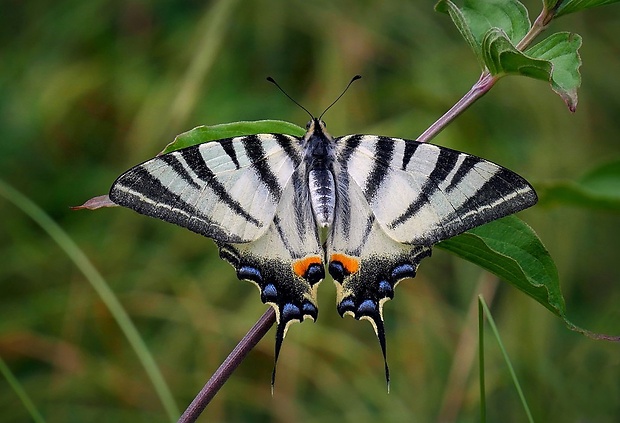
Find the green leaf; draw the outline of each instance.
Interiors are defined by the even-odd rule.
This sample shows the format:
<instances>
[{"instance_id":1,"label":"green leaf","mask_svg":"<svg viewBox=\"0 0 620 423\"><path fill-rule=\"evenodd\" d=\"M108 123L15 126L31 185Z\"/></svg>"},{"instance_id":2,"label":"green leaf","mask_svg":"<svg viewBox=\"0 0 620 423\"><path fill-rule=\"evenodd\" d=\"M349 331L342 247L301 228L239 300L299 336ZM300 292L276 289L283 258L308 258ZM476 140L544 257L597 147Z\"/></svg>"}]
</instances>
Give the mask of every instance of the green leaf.
<instances>
[{"instance_id":1,"label":"green leaf","mask_svg":"<svg viewBox=\"0 0 620 423\"><path fill-rule=\"evenodd\" d=\"M580 35L565 32L553 34L539 43L523 52L517 50L505 33L501 29L493 28L486 35L483 41L483 59L489 71L492 75L500 77L509 74L525 76L549 82L552 88L565 102L570 110L574 112L578 101L577 90L581 83L581 77L579 71L581 61L578 50L582 42Z\"/></svg>"},{"instance_id":2,"label":"green leaf","mask_svg":"<svg viewBox=\"0 0 620 423\"><path fill-rule=\"evenodd\" d=\"M592 170L576 181L562 181L545 184L537 184L537 189L539 196L540 204L558 204L571 205L585 208L603 210L620 211L620 159L600 166Z\"/></svg>"},{"instance_id":3,"label":"green leaf","mask_svg":"<svg viewBox=\"0 0 620 423\"><path fill-rule=\"evenodd\" d=\"M509 216L502 219L494 221L437 244L437 247L447 250L485 269L519 289L537 301L558 316L564 318L566 310L563 298L560 291L559 278L556 267L551 257L533 230L526 224L515 216Z\"/></svg>"},{"instance_id":4,"label":"green leaf","mask_svg":"<svg viewBox=\"0 0 620 423\"><path fill-rule=\"evenodd\" d=\"M453 253L483 268L509 283L535 300L562 319L569 329L583 334L594 339L620 342L620 336L615 336L596 333L580 328L567 319L564 300L560 290L558 273L554 261L533 230L526 224L515 216L509 216L473 229L460 235L441 242L435 246Z\"/></svg>"},{"instance_id":5,"label":"green leaf","mask_svg":"<svg viewBox=\"0 0 620 423\"><path fill-rule=\"evenodd\" d=\"M563 1L564 0L543 0L543 6L545 10L549 11L554 9L557 5Z\"/></svg>"},{"instance_id":6,"label":"green leaf","mask_svg":"<svg viewBox=\"0 0 620 423\"><path fill-rule=\"evenodd\" d=\"M480 65L483 70L485 65L482 56L482 52L480 43L471 29L466 15L450 0L441 0L435 5L435 10L441 12L449 14L457 28L476 56Z\"/></svg>"},{"instance_id":7,"label":"green leaf","mask_svg":"<svg viewBox=\"0 0 620 423\"><path fill-rule=\"evenodd\" d=\"M517 50L503 30L497 28L493 28L488 31L483 40L483 58L488 69L491 74L499 77L510 74L520 75L546 81L550 81L552 72L552 63L546 60L542 60L531 57Z\"/></svg>"},{"instance_id":8,"label":"green leaf","mask_svg":"<svg viewBox=\"0 0 620 423\"><path fill-rule=\"evenodd\" d=\"M245 121L209 126L200 126L179 135L169 144L165 148L160 154L165 154L177 150L209 141L239 136L269 133L275 133L292 135L297 136L303 136L306 131L300 127L289 122L274 120L261 120L259 121Z\"/></svg>"},{"instance_id":9,"label":"green leaf","mask_svg":"<svg viewBox=\"0 0 620 423\"><path fill-rule=\"evenodd\" d=\"M435 7L437 11L449 14L454 23L474 52L482 67L486 64L483 59L483 41L489 30L494 28L503 30L510 42L516 45L528 32L531 26L527 10L521 3L515 0L465 0L462 7L458 7L452 0L440 0Z\"/></svg>"},{"instance_id":10,"label":"green leaf","mask_svg":"<svg viewBox=\"0 0 620 423\"><path fill-rule=\"evenodd\" d=\"M578 51L582 44L582 38L577 34L565 32L561 32L552 35L526 50L525 54L534 58L547 60L553 65L550 79L552 88L565 102L570 110L574 112L577 105L577 90L581 84L581 77L579 69L582 63Z\"/></svg>"},{"instance_id":11,"label":"green leaf","mask_svg":"<svg viewBox=\"0 0 620 423\"><path fill-rule=\"evenodd\" d=\"M474 52L482 68L487 70L494 76L498 78L509 74L525 76L550 82L552 89L565 101L570 111L575 111L577 104L577 90L582 82L579 70L581 63L578 51L581 45L581 37L567 32L554 34L524 52L519 51L516 47L528 33L531 27L526 8L517 0L465 0L462 7L457 6L452 0L440 0L435 7L437 11L449 14L455 24ZM545 1L545 7L556 7L555 1Z\"/></svg>"},{"instance_id":12,"label":"green leaf","mask_svg":"<svg viewBox=\"0 0 620 423\"><path fill-rule=\"evenodd\" d=\"M553 0L545 0L545 7L550 11L553 7L557 7L557 12L556 10L555 17L556 17L584 10L591 8L610 4L618 2L619 0L567 0L563 1L559 0L551 1ZM548 3L551 4L549 8L547 5Z\"/></svg>"}]
</instances>

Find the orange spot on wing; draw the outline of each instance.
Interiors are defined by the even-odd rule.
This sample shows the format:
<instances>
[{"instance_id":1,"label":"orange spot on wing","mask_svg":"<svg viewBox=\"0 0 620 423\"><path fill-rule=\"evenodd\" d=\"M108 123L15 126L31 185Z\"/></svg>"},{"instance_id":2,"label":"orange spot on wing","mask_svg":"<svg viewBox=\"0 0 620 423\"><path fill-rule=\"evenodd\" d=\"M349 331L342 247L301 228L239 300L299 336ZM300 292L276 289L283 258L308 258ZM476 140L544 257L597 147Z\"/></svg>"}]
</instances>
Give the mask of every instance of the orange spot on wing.
<instances>
[{"instance_id":1,"label":"orange spot on wing","mask_svg":"<svg viewBox=\"0 0 620 423\"><path fill-rule=\"evenodd\" d=\"M359 261L357 258L349 256L340 253L336 253L331 256L330 261L335 261L340 262L348 273L352 274L358 271L359 267Z\"/></svg>"},{"instance_id":2,"label":"orange spot on wing","mask_svg":"<svg viewBox=\"0 0 620 423\"><path fill-rule=\"evenodd\" d=\"M322 261L321 257L317 256L310 256L299 260L295 261L292 266L295 274L301 277L305 276L308 269L312 264L317 264L322 265Z\"/></svg>"}]
</instances>

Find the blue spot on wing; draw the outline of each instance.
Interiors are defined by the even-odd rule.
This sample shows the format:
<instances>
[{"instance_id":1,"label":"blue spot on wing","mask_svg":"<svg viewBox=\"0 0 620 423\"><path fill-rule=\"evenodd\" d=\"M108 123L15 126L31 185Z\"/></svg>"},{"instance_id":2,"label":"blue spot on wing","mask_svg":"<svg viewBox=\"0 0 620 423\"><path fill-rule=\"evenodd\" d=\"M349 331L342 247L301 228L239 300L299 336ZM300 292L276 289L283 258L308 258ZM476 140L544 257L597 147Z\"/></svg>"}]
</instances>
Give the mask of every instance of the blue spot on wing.
<instances>
[{"instance_id":1,"label":"blue spot on wing","mask_svg":"<svg viewBox=\"0 0 620 423\"><path fill-rule=\"evenodd\" d=\"M243 266L238 269L237 274L239 279L245 279L253 281L257 283L262 283L263 279L261 272L257 268L249 266Z\"/></svg>"},{"instance_id":2,"label":"blue spot on wing","mask_svg":"<svg viewBox=\"0 0 620 423\"><path fill-rule=\"evenodd\" d=\"M392 285L387 281L383 280L379 282L379 294L380 294L384 297L386 297L393 298L394 292Z\"/></svg>"},{"instance_id":3,"label":"blue spot on wing","mask_svg":"<svg viewBox=\"0 0 620 423\"><path fill-rule=\"evenodd\" d=\"M276 300L277 298L278 293L276 288L274 284L269 284L264 287L262 292L263 296L266 300Z\"/></svg>"},{"instance_id":4,"label":"blue spot on wing","mask_svg":"<svg viewBox=\"0 0 620 423\"><path fill-rule=\"evenodd\" d=\"M349 311L353 311L355 306L354 301L350 298L346 298L341 301L337 308L340 315L343 316L345 312Z\"/></svg>"},{"instance_id":5,"label":"blue spot on wing","mask_svg":"<svg viewBox=\"0 0 620 423\"><path fill-rule=\"evenodd\" d=\"M281 314L281 321L283 322L287 322L290 320L298 319L301 320L301 315L299 307L293 304L289 303L288 303L283 306Z\"/></svg>"},{"instance_id":6,"label":"blue spot on wing","mask_svg":"<svg viewBox=\"0 0 620 423\"><path fill-rule=\"evenodd\" d=\"M312 303L308 302L304 302L302 306L303 314L306 315L310 315L315 321L318 315L318 309Z\"/></svg>"},{"instance_id":7,"label":"blue spot on wing","mask_svg":"<svg viewBox=\"0 0 620 423\"><path fill-rule=\"evenodd\" d=\"M330 274L336 282L342 283L345 276L345 270L343 264L338 261L333 261L329 263L328 270Z\"/></svg>"},{"instance_id":8,"label":"blue spot on wing","mask_svg":"<svg viewBox=\"0 0 620 423\"><path fill-rule=\"evenodd\" d=\"M392 271L391 275L393 280L397 281L404 278L411 277L415 277L416 272L414 266L408 263L404 263L395 267Z\"/></svg>"},{"instance_id":9,"label":"blue spot on wing","mask_svg":"<svg viewBox=\"0 0 620 423\"><path fill-rule=\"evenodd\" d=\"M306 272L305 278L307 279L310 284L314 284L320 282L325 276L324 266L319 264L311 264L308 268Z\"/></svg>"},{"instance_id":10,"label":"blue spot on wing","mask_svg":"<svg viewBox=\"0 0 620 423\"><path fill-rule=\"evenodd\" d=\"M376 313L377 309L377 305L374 301L370 300L365 300L365 301L361 303L357 310L357 312L361 315L373 315Z\"/></svg>"}]
</instances>

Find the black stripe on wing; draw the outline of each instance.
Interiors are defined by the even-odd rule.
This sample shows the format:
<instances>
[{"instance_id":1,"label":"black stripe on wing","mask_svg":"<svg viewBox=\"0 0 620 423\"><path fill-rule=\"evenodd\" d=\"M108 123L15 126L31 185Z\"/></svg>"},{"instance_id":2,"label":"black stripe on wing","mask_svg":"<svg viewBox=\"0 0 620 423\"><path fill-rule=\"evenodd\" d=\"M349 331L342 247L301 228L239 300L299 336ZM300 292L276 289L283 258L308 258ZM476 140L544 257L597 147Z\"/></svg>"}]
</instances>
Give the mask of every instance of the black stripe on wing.
<instances>
[{"instance_id":1,"label":"black stripe on wing","mask_svg":"<svg viewBox=\"0 0 620 423\"><path fill-rule=\"evenodd\" d=\"M236 151L232 142L233 138L227 138L229 139L225 139L218 141L222 148L230 158L233 163L234 163L237 170L240 169L240 164L238 160L236 155Z\"/></svg>"},{"instance_id":2,"label":"black stripe on wing","mask_svg":"<svg viewBox=\"0 0 620 423\"><path fill-rule=\"evenodd\" d=\"M525 180L516 174L504 168L500 168L490 179L488 179L478 192L480 194L469 199L458 208L455 213L458 216L465 216L472 210L477 210L479 213L470 213L472 215L464 218L465 222L473 227L505 216L527 208L537 202L537 197L535 192Z\"/></svg>"},{"instance_id":3,"label":"black stripe on wing","mask_svg":"<svg viewBox=\"0 0 620 423\"><path fill-rule=\"evenodd\" d=\"M433 146L439 148L433 169L428 178L421 186L419 196L411 202L404 212L387 225L389 229L394 229L414 218L422 208L428 206L436 192L441 191L455 210L439 217L433 229L421 239L415 239L411 242L429 245L435 243L491 221L522 210L535 204L538 200L535 191L525 179L509 170L480 158L446 148ZM473 194L468 194L469 198L463 202L457 201L451 202L451 196L463 197L455 193L466 187L465 192L471 191L474 186ZM484 181L477 187L472 185L481 179ZM485 165L479 169L477 165Z\"/></svg>"},{"instance_id":4,"label":"black stripe on wing","mask_svg":"<svg viewBox=\"0 0 620 423\"><path fill-rule=\"evenodd\" d=\"M401 170L405 170L407 167L411 158L414 154L416 150L421 144L421 143L416 141L406 140L405 144L405 148L403 156L403 158L401 166Z\"/></svg>"},{"instance_id":5,"label":"black stripe on wing","mask_svg":"<svg viewBox=\"0 0 620 423\"><path fill-rule=\"evenodd\" d=\"M207 216L162 185L160 181L140 165L120 176L113 185L109 194L110 199L115 203L132 209L139 213L158 218L187 228L195 232L205 236L229 242L240 242L240 238L229 233Z\"/></svg>"},{"instance_id":6,"label":"black stripe on wing","mask_svg":"<svg viewBox=\"0 0 620 423\"><path fill-rule=\"evenodd\" d=\"M181 150L180 153L185 161L198 178L211 188L219 200L223 203L227 205L230 210L246 219L249 222L257 226L261 225L260 221L251 215L242 207L240 203L229 194L224 186L218 181L216 176L213 171L209 168L200 151L200 146L194 147Z\"/></svg>"},{"instance_id":7,"label":"black stripe on wing","mask_svg":"<svg viewBox=\"0 0 620 423\"><path fill-rule=\"evenodd\" d=\"M448 194L449 193L458 187L458 186L472 169L474 168L477 163L480 163L480 159L474 156L462 154L459 156L464 156L463 162L461 164L458 168L445 190Z\"/></svg>"},{"instance_id":8,"label":"black stripe on wing","mask_svg":"<svg viewBox=\"0 0 620 423\"><path fill-rule=\"evenodd\" d=\"M334 139L336 143L343 143L346 145L341 149L337 160L340 167L340 171L337 176L336 185L338 207L343 216L349 216L351 212L350 205L348 199L349 187L350 181L348 169L348 165L351 157L359 146L363 137L362 135L352 135ZM342 219L343 226L342 230L344 238L348 240L350 229L350 225L351 221L348 219Z\"/></svg>"},{"instance_id":9,"label":"black stripe on wing","mask_svg":"<svg viewBox=\"0 0 620 423\"><path fill-rule=\"evenodd\" d=\"M279 202L282 194L282 188L277 177L270 166L258 136L253 135L243 138L242 141L243 145L254 170L255 170L262 183L264 183L272 196L275 202Z\"/></svg>"},{"instance_id":10,"label":"black stripe on wing","mask_svg":"<svg viewBox=\"0 0 620 423\"><path fill-rule=\"evenodd\" d=\"M381 186L385 178L389 173L387 168L390 164L392 160L395 145L392 139L384 137L380 137L375 144L374 161L373 166L365 182L364 193L369 202L373 200L377 192Z\"/></svg>"},{"instance_id":11,"label":"black stripe on wing","mask_svg":"<svg viewBox=\"0 0 620 423\"><path fill-rule=\"evenodd\" d=\"M408 207L405 212L389 224L390 228L395 228L409 220L413 216L423 207L428 204L430 198L439 190L438 181L444 181L456 165L458 156L453 151L445 149L440 149L433 171L431 173L420 189L420 194Z\"/></svg>"},{"instance_id":12,"label":"black stripe on wing","mask_svg":"<svg viewBox=\"0 0 620 423\"><path fill-rule=\"evenodd\" d=\"M183 179L190 186L195 189L200 189L200 185L195 182L188 171L185 167L179 160L175 154L166 154L159 157L159 159L165 163L173 169L177 175Z\"/></svg>"},{"instance_id":13,"label":"black stripe on wing","mask_svg":"<svg viewBox=\"0 0 620 423\"><path fill-rule=\"evenodd\" d=\"M297 138L292 136L288 136L281 134L271 134L275 139L278 144L287 155L293 162L295 168L301 165L302 159L297 148L293 147L292 142L301 143L301 140Z\"/></svg>"}]
</instances>

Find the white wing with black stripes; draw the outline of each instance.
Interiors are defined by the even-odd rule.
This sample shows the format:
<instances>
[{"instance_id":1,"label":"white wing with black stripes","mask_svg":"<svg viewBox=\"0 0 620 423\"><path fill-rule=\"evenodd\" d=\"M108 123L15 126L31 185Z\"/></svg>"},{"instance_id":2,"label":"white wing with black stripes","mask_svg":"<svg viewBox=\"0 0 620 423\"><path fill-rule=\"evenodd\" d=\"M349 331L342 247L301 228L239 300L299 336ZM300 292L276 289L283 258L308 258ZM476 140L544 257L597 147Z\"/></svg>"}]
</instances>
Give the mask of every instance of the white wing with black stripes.
<instances>
[{"instance_id":1,"label":"white wing with black stripes","mask_svg":"<svg viewBox=\"0 0 620 423\"><path fill-rule=\"evenodd\" d=\"M276 338L276 360L289 323L309 318L315 320L318 313L316 290L325 273L322 248L319 242L317 226L313 217L309 196L306 167L299 138L276 134L264 134L208 142L157 157L131 169L119 177L112 186L109 196L112 201L141 213L179 225L215 240L220 250L220 256L236 268L238 278L251 281L259 288L263 302L272 306L276 312L278 327Z\"/></svg>"},{"instance_id":2,"label":"white wing with black stripes","mask_svg":"<svg viewBox=\"0 0 620 423\"><path fill-rule=\"evenodd\" d=\"M496 164L478 157L443 147L410 140L373 136L349 136L336 140L336 144L343 144L348 156L347 169L350 177L362 190L364 196L381 227L390 237L401 243L430 246L472 228L530 207L537 201L536 193L526 180L513 172Z\"/></svg>"},{"instance_id":3,"label":"white wing with black stripes","mask_svg":"<svg viewBox=\"0 0 620 423\"><path fill-rule=\"evenodd\" d=\"M122 175L114 182L109 195L111 200L117 204L131 208L140 213L161 219L187 228L200 234L222 242L248 242L257 239L267 230L273 219L283 191L302 159L298 138L284 135L262 135L241 137L210 142L190 147L154 158L131 169Z\"/></svg>"},{"instance_id":4,"label":"white wing with black stripes","mask_svg":"<svg viewBox=\"0 0 620 423\"><path fill-rule=\"evenodd\" d=\"M534 190L523 178L500 166L483 159L446 148L409 140L365 135L351 135L335 139L336 149L335 160L338 196L334 221L327 245L328 269L337 287L337 307L340 314L370 320L375 330L385 359L386 347L382 308L385 301L393 298L395 286L403 279L414 277L421 260L431 255L431 247L438 242L495 219L517 212L534 204L537 200ZM386 361L385 365L386 377L389 384L389 372Z\"/></svg>"},{"instance_id":5,"label":"white wing with black stripes","mask_svg":"<svg viewBox=\"0 0 620 423\"><path fill-rule=\"evenodd\" d=\"M492 162L447 148L407 140L367 135L353 135L332 139L320 119L313 118L303 138L274 134L254 135L208 142L157 157L131 169L117 179L109 194L111 201L141 213L174 223L215 240L223 258L233 265L239 278L251 281L259 288L262 301L272 306L277 314L276 361L289 324L318 316L316 292L327 267L337 287L337 307L340 314L371 321L386 359L386 346L382 307L394 294L395 287L401 280L415 276L420 261L430 255L433 244L472 228L531 206L538 200L532 187L520 176ZM323 245L319 237L319 227L327 228L327 236ZM386 361L386 377L390 380Z\"/></svg>"}]
</instances>

